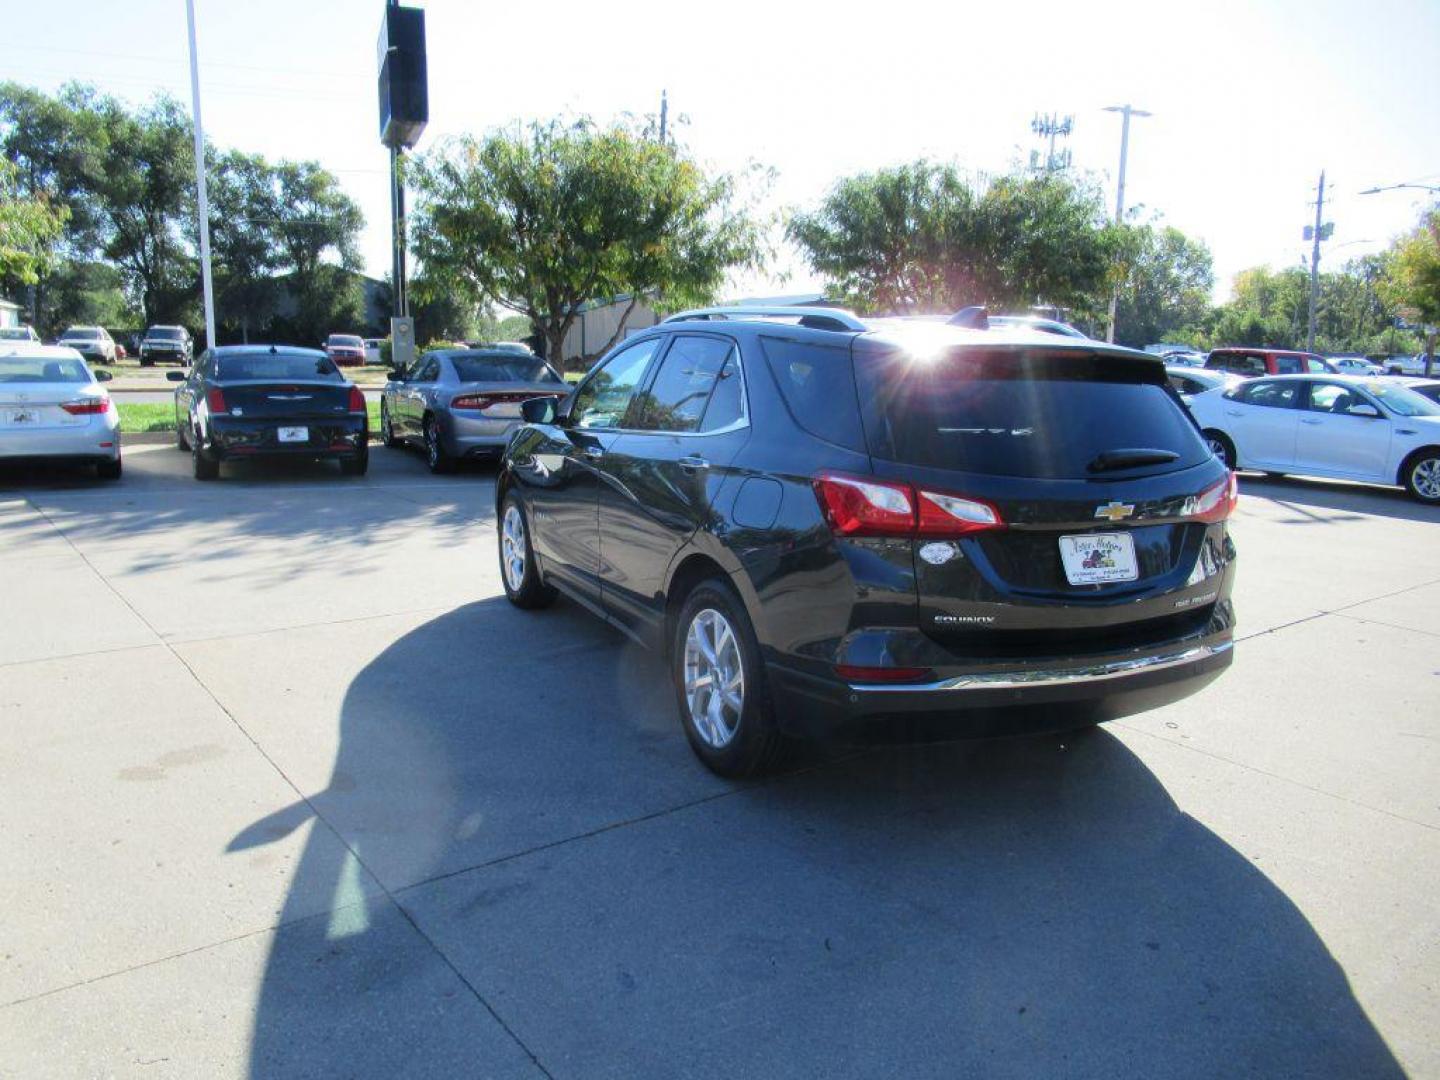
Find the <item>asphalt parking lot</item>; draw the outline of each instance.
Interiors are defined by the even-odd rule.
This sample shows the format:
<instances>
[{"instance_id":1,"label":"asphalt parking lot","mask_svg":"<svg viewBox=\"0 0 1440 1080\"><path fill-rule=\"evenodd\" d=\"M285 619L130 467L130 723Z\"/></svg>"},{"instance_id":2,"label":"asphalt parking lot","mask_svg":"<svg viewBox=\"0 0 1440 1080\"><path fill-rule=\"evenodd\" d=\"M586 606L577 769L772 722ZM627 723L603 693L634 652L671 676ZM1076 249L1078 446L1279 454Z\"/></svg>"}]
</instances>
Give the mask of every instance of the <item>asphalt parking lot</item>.
<instances>
[{"instance_id":1,"label":"asphalt parking lot","mask_svg":"<svg viewBox=\"0 0 1440 1080\"><path fill-rule=\"evenodd\" d=\"M663 667L569 603L528 615L505 603L496 568L489 471L433 479L416 455L375 449L368 478L348 481L322 465L253 466L207 486L188 479L188 457L156 444L128 448L124 481L107 486L81 474L0 472L0 958L0 1076L958 1077L1440 1076L1440 559L1440 513L1383 490L1244 477L1238 517L1240 642L1233 670L1196 698L1080 736L809 756L793 775L742 786L705 773L680 736Z\"/></svg>"}]
</instances>

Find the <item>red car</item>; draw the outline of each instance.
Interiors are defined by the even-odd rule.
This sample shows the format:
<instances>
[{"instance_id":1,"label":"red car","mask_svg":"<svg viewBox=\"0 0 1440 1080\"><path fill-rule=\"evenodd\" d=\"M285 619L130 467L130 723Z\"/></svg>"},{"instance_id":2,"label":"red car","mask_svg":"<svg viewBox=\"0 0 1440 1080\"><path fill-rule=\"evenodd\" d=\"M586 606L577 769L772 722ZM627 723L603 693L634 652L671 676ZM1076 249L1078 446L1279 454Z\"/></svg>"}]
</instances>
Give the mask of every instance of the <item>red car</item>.
<instances>
[{"instance_id":1,"label":"red car","mask_svg":"<svg viewBox=\"0 0 1440 1080\"><path fill-rule=\"evenodd\" d=\"M1204 365L1208 369L1228 372L1246 377L1292 374L1338 374L1339 370L1332 362L1316 354L1301 351L1263 348L1227 347L1211 350Z\"/></svg>"},{"instance_id":2,"label":"red car","mask_svg":"<svg viewBox=\"0 0 1440 1080\"><path fill-rule=\"evenodd\" d=\"M337 367L362 365L365 360L365 350L362 338L356 335L340 334L330 334L323 346L327 355Z\"/></svg>"}]
</instances>

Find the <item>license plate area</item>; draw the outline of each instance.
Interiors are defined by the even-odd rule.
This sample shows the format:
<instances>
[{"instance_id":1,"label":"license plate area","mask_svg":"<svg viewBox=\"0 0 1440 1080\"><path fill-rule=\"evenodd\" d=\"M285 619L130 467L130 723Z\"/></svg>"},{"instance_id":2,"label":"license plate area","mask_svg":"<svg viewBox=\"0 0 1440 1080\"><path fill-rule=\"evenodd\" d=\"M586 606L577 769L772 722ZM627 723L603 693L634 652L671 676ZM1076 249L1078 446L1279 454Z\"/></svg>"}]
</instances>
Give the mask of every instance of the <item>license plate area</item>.
<instances>
[{"instance_id":1,"label":"license plate area","mask_svg":"<svg viewBox=\"0 0 1440 1080\"><path fill-rule=\"evenodd\" d=\"M1139 577L1133 537L1126 533L1095 533L1059 537L1060 554L1067 579L1071 585L1090 585L1134 581Z\"/></svg>"},{"instance_id":2,"label":"license plate area","mask_svg":"<svg viewBox=\"0 0 1440 1080\"><path fill-rule=\"evenodd\" d=\"M8 425L25 425L32 426L39 423L39 412L33 409L17 408L0 410L0 415Z\"/></svg>"},{"instance_id":3,"label":"license plate area","mask_svg":"<svg viewBox=\"0 0 1440 1080\"><path fill-rule=\"evenodd\" d=\"M304 443L309 442L309 431L307 426L282 426L277 429L277 438L279 442L287 444Z\"/></svg>"}]
</instances>

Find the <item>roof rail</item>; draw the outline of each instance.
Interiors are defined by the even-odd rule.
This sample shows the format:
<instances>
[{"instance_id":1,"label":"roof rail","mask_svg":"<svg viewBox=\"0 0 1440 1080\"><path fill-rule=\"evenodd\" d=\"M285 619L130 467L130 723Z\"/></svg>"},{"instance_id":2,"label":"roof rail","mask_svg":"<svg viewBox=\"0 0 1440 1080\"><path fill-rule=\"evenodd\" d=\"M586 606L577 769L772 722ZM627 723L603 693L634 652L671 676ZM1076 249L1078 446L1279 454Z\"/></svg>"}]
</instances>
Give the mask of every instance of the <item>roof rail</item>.
<instances>
[{"instance_id":1,"label":"roof rail","mask_svg":"<svg viewBox=\"0 0 1440 1080\"><path fill-rule=\"evenodd\" d=\"M798 319L801 325L814 329L855 332L867 331L871 328L851 312L843 309L828 307L739 305L704 308L685 311L670 316L663 321L669 323L689 321L734 320L781 317Z\"/></svg>"}]
</instances>

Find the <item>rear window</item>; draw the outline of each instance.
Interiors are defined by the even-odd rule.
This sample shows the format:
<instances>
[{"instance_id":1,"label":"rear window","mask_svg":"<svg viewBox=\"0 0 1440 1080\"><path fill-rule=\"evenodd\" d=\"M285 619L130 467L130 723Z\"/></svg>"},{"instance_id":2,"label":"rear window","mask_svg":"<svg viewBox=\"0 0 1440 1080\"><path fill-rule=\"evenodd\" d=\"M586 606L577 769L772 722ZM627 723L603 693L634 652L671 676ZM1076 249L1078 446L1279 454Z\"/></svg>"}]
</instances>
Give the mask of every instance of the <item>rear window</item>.
<instances>
[{"instance_id":1,"label":"rear window","mask_svg":"<svg viewBox=\"0 0 1440 1080\"><path fill-rule=\"evenodd\" d=\"M357 348L363 348L362 339L357 336L343 335L336 335L332 334L328 339L328 343L333 346Z\"/></svg>"},{"instance_id":2,"label":"rear window","mask_svg":"<svg viewBox=\"0 0 1440 1080\"><path fill-rule=\"evenodd\" d=\"M63 334L61 340L98 340L100 337L100 332L96 329L68 329Z\"/></svg>"},{"instance_id":3,"label":"rear window","mask_svg":"<svg viewBox=\"0 0 1440 1080\"><path fill-rule=\"evenodd\" d=\"M147 339L154 340L159 340L176 341L183 340L184 332L181 328L158 328L150 328L145 335Z\"/></svg>"},{"instance_id":4,"label":"rear window","mask_svg":"<svg viewBox=\"0 0 1440 1080\"><path fill-rule=\"evenodd\" d=\"M1052 479L1086 478L1088 465L1104 452L1125 449L1156 449L1180 455L1166 470L1203 464L1211 455L1169 388L1134 361L1090 355L1057 355L1034 352L964 350L926 359L903 353L857 354L855 372L868 446L875 457L908 465L991 475Z\"/></svg>"},{"instance_id":5,"label":"rear window","mask_svg":"<svg viewBox=\"0 0 1440 1080\"><path fill-rule=\"evenodd\" d=\"M564 382L545 362L533 356L492 356L455 356L450 359L461 382Z\"/></svg>"},{"instance_id":6,"label":"rear window","mask_svg":"<svg viewBox=\"0 0 1440 1080\"><path fill-rule=\"evenodd\" d=\"M93 380L84 362L78 359L49 359L14 357L0 357L0 384L53 383L89 383Z\"/></svg>"},{"instance_id":7,"label":"rear window","mask_svg":"<svg viewBox=\"0 0 1440 1080\"><path fill-rule=\"evenodd\" d=\"M789 411L797 423L811 434L832 443L858 450L865 446L856 404L856 385L848 345L838 348L805 341L766 336L759 339L772 374Z\"/></svg>"},{"instance_id":8,"label":"rear window","mask_svg":"<svg viewBox=\"0 0 1440 1080\"><path fill-rule=\"evenodd\" d=\"M220 380L297 380L321 378L341 380L340 373L328 357L281 353L262 353L253 355L219 357L216 363L216 378Z\"/></svg>"}]
</instances>

